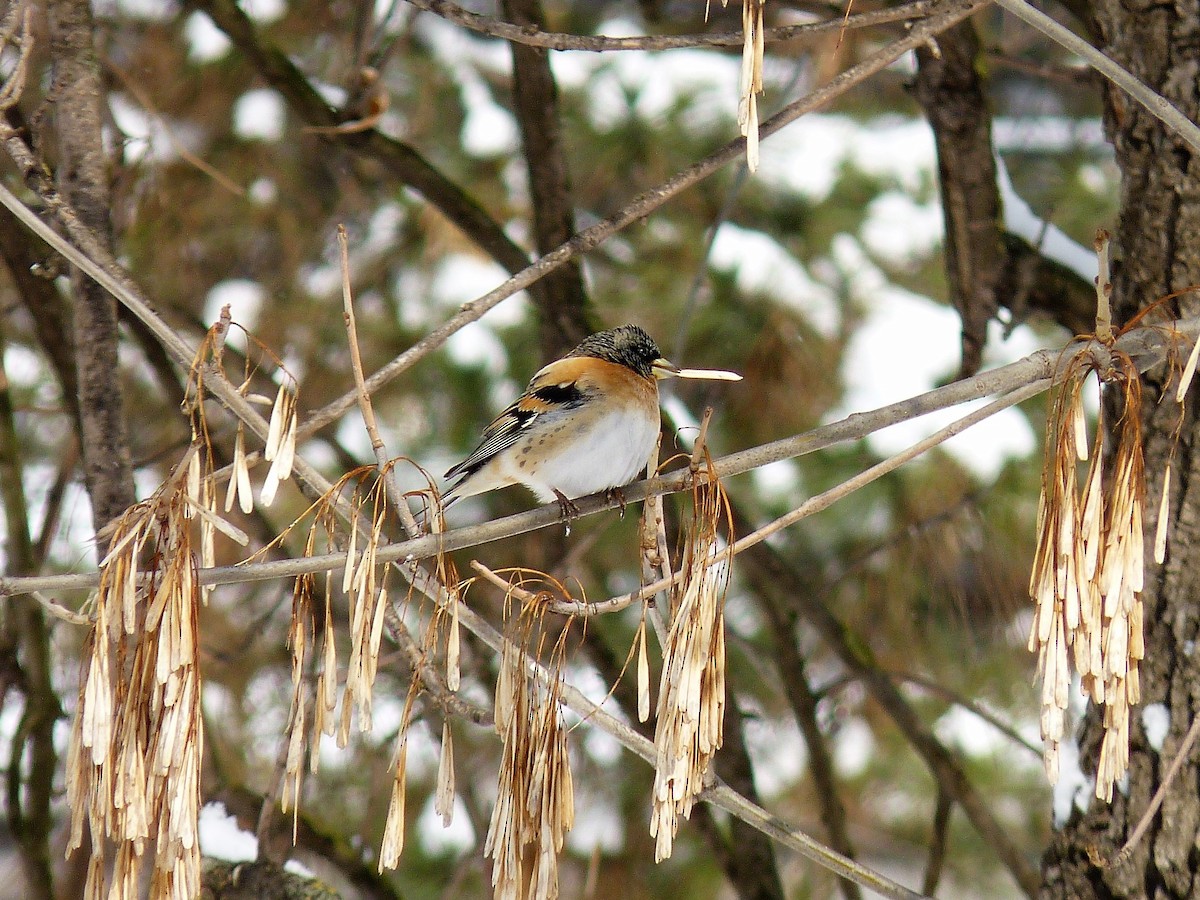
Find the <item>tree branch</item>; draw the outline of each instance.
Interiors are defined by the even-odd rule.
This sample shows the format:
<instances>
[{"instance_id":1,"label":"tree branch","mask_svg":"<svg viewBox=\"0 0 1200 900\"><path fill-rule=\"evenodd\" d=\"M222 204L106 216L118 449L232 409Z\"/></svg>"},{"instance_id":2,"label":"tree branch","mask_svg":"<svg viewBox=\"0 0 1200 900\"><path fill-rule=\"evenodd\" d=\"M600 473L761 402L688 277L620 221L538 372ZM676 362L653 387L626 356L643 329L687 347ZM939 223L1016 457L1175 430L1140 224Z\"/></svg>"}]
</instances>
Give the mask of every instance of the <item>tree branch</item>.
<instances>
[{"instance_id":1,"label":"tree branch","mask_svg":"<svg viewBox=\"0 0 1200 900\"><path fill-rule=\"evenodd\" d=\"M522 22L511 16L515 21L508 22L471 12L448 0L407 0L411 5L439 16L475 32L536 48L561 51L572 50L596 52L639 50L654 51L710 46L719 47L741 47L745 41L742 32L724 32L705 34L612 37L601 35L582 35L547 32L540 23ZM926 16L938 7L936 0L914 0L898 7L839 17L824 22L769 28L764 31L764 40L769 43L792 41L877 25L912 21Z\"/></svg>"}]
</instances>

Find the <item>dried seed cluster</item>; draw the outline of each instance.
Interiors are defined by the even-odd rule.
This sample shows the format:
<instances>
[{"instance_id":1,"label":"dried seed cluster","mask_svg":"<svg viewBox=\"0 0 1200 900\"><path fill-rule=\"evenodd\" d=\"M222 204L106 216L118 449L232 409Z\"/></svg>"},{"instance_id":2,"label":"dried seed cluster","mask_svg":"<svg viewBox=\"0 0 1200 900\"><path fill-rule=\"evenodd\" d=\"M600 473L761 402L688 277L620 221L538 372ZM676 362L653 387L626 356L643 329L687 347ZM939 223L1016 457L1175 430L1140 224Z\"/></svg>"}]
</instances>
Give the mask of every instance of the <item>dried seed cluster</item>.
<instances>
[{"instance_id":1,"label":"dried seed cluster","mask_svg":"<svg viewBox=\"0 0 1200 900\"><path fill-rule=\"evenodd\" d=\"M188 900L200 894L200 851L197 832L203 740L197 622L200 606L207 602L211 587L199 585L197 569L215 566L215 534L219 531L243 546L249 542L243 531L221 517L204 408L204 379L209 367L218 364L229 321L227 310L206 337L193 364L184 409L192 425L192 441L183 459L150 498L129 508L110 528L108 550L100 565L101 582L94 596L90 649L68 751L67 788L72 815L68 853L82 845L85 816L92 838L85 897L134 898L142 897L141 873L148 844L152 840L154 855L148 889L151 897ZM272 421L278 456L291 455L295 439L295 398L290 384L280 389ZM236 445L241 449L225 511L239 495L243 511L253 508L241 431ZM287 478L291 463L279 467L275 478ZM106 855L109 847L116 847L111 866Z\"/></svg>"},{"instance_id":2,"label":"dried seed cluster","mask_svg":"<svg viewBox=\"0 0 1200 900\"><path fill-rule=\"evenodd\" d=\"M339 747L345 747L350 740L352 718L357 714L359 732L368 733L372 728L372 697L389 598L387 579L388 566L377 561L378 550L386 543L384 529L388 510L385 478L368 476L377 474L373 466L349 473L314 505L315 515L306 537L305 556L316 556L320 536L324 535L324 547L336 546L340 525L336 509L341 494L348 484L356 485L350 501L353 522L365 522L361 535L358 527L351 528L345 545L346 561L339 580L333 572L323 573L318 632L317 576L308 574L295 579L288 645L292 655L292 698L287 728L288 750L284 773L283 810L292 812L294 831L302 784L305 754L318 744L323 735L334 736ZM338 712L337 628L333 611L335 582L348 601L349 658ZM319 671L312 687L309 676L309 654L319 637ZM316 770L318 754L310 753L312 771ZM310 702L313 706L311 734L308 730Z\"/></svg>"},{"instance_id":3,"label":"dried seed cluster","mask_svg":"<svg viewBox=\"0 0 1200 900\"><path fill-rule=\"evenodd\" d=\"M193 504L212 505L210 482L196 478L171 479L153 498L128 510L115 527L111 549L101 564L101 583L95 596L91 652L72 735L67 770L67 786L72 822L68 853L82 844L85 814L93 839L85 897L137 898L146 842L154 840L152 896L185 899L199 894L200 860L196 829L200 797L199 777L202 742L196 625L201 593L197 580L190 512ZM110 840L117 847L109 892L105 892L106 867L105 846ZM196 447L189 453L188 471L198 469L199 453Z\"/></svg>"},{"instance_id":4,"label":"dried seed cluster","mask_svg":"<svg viewBox=\"0 0 1200 900\"><path fill-rule=\"evenodd\" d=\"M670 857L681 817L687 818L697 797L703 789L711 761L722 743L725 687L724 601L730 575L727 563L717 561L721 523L730 519L724 494L710 467L708 480L693 489L693 515L682 560L684 578L673 597L673 613L666 644L660 684L655 737L656 759L650 834L656 838L656 862Z\"/></svg>"},{"instance_id":5,"label":"dried seed cluster","mask_svg":"<svg viewBox=\"0 0 1200 900\"><path fill-rule=\"evenodd\" d=\"M1141 396L1138 372L1130 359L1114 356L1120 368L1108 379L1122 390L1116 445L1109 460L1104 452L1104 421L1098 423L1095 439L1089 449L1082 397L1084 386L1096 366L1082 355L1070 367L1056 396L1051 415L1038 517L1038 541L1029 589L1036 609L1028 645L1038 655L1038 674L1043 679L1041 724L1047 776L1056 781L1073 665L1085 695L1105 708L1103 737L1095 794L1107 801L1128 767L1129 708L1140 700L1139 664L1144 655L1142 602L1145 492L1141 431ZM1081 491L1076 476L1080 461L1090 461Z\"/></svg>"},{"instance_id":6,"label":"dried seed cluster","mask_svg":"<svg viewBox=\"0 0 1200 900\"><path fill-rule=\"evenodd\" d=\"M493 859L492 882L497 900L520 900L525 897L548 900L559 897L558 855L574 822L574 798L565 725L560 711L561 675L570 621L562 628L552 646L546 666L550 674L544 683L531 671L531 658L537 660L547 638L539 605L524 605L505 644L495 695L495 723L503 745L496 800L485 845L485 854Z\"/></svg>"},{"instance_id":7,"label":"dried seed cluster","mask_svg":"<svg viewBox=\"0 0 1200 900\"><path fill-rule=\"evenodd\" d=\"M747 167L752 172L756 172L759 162L759 128L758 95L763 92L762 72L765 47L764 32L764 13L766 0L742 0L744 44L739 87L738 123L742 134L746 139ZM728 0L722 0L722 7L728 6Z\"/></svg>"}]
</instances>

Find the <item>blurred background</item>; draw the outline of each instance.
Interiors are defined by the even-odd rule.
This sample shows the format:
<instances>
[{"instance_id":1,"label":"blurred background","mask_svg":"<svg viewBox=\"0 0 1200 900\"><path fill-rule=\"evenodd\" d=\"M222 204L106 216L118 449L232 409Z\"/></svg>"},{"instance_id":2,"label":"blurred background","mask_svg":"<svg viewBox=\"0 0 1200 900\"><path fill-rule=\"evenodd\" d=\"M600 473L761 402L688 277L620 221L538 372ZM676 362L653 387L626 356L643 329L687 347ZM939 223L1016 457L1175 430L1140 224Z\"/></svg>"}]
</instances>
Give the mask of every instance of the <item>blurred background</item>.
<instances>
[{"instance_id":1,"label":"blurred background","mask_svg":"<svg viewBox=\"0 0 1200 900\"><path fill-rule=\"evenodd\" d=\"M558 123L555 149L515 98L511 45L404 2L99 0L91 6L102 74L116 251L165 319L194 345L227 303L236 322L279 356L298 382L302 417L353 388L343 320L335 227L347 225L363 362L368 375L491 288L556 232L533 211L557 210L578 231L736 137L741 46L544 54L552 81L525 99ZM1011 868L938 783L939 753L955 761L1025 863L1034 868L1053 821L1088 789L1069 773L1053 794L1041 766L1026 590L1034 536L1045 404L1015 407L772 539L764 555L736 563L727 601L729 703L723 760L774 814L831 844L830 815L846 851L906 884L953 898L1022 896ZM703 408L716 408L708 440L715 455L751 447L929 390L959 374L962 324L947 280L935 135L916 97L917 62L911 54L763 143L757 172L732 163L590 251L538 297L521 292L464 329L374 396L388 450L440 477L542 364L592 330L633 322L646 328L675 363L740 371L742 383L670 383L665 390L666 456L690 447ZM490 894L490 864L482 854L501 747L493 730L453 720L459 799L449 828L432 809L442 720L419 702L409 741L408 838L398 871L375 875L409 665L384 642L372 730L341 750L326 740L303 790L301 844L291 855L350 897L476 897ZM1090 290L1095 230L1114 217L1117 172L1100 122L1099 90L1075 62L1024 25L991 9L974 16L1006 230L1040 249L1078 290ZM569 734L578 816L560 861L564 897L856 897L825 870L778 847L757 877L728 818L702 805L682 827L673 857L656 866L647 829L652 771L586 722ZM201 616L206 798L206 852L228 854L233 817L252 833L279 754L290 702L289 581L219 587ZM44 551L44 573L94 568L89 501L79 477L77 431L20 283L0 273L0 336L30 529ZM457 565L529 566L574 579L592 600L638 587L636 512L632 509L463 551ZM727 480L742 533L780 515L963 414L960 408ZM188 424L178 410L178 375L126 324L120 355L138 497L152 492L188 445ZM740 4L545 0L544 30L581 35L667 35L741 31ZM900 21L767 44L763 119L905 33ZM573 630L568 678L597 701L610 691L632 645L640 614L634 608ZM1029 302L992 315L981 360L985 369L1064 342L1071 332ZM373 458L358 412L351 411L298 448L332 480ZM78 688L82 630L57 622L48 635L62 753ZM289 484L274 505L237 520L259 548L304 513L309 503ZM49 47L38 44L18 110L35 136L53 104ZM459 504L452 527L533 507L532 497L519 487ZM464 636L464 692L488 705L498 662L487 648ZM834 4L772 0L769 27L838 20L847 10ZM19 689L2 695L0 765L22 771L14 743L25 706ZM305 90L352 122L377 113L376 131L323 132L305 111ZM558 159L565 168L566 204L537 200L541 168ZM59 864L66 814L57 773L53 863L65 886L80 863ZM489 224L473 233L446 210L454 186ZM39 244L43 283L66 300L65 265ZM537 5L465 3L471 11L514 21ZM3 896L26 897L9 832ZM467 603L499 624L502 598L480 586ZM213 443L232 448L233 422L213 411ZM897 697L931 746L897 725ZM230 350L261 358L258 346L233 332ZM631 673L607 703L628 711ZM292 556L304 542L295 532L274 553ZM673 532L687 504L667 498ZM419 472L403 465L404 486L423 487ZM219 562L234 563L244 551L228 544ZM855 15L887 6L859 0ZM55 598L77 609L82 592Z\"/></svg>"}]
</instances>

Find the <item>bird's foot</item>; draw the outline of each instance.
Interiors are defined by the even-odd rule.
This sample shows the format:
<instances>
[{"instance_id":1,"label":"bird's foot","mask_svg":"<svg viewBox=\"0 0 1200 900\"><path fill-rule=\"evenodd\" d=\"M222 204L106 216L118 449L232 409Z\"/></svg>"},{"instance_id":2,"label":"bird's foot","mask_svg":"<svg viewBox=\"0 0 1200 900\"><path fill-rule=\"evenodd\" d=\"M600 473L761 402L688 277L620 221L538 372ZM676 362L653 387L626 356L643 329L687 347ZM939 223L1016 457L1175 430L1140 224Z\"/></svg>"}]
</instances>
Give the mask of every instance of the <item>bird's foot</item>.
<instances>
[{"instance_id":1,"label":"bird's foot","mask_svg":"<svg viewBox=\"0 0 1200 900\"><path fill-rule=\"evenodd\" d=\"M568 523L568 533L569 531L569 520L579 515L579 510L575 503L564 494L556 489L553 490L560 508L561 520Z\"/></svg>"},{"instance_id":2,"label":"bird's foot","mask_svg":"<svg viewBox=\"0 0 1200 900\"><path fill-rule=\"evenodd\" d=\"M613 487L605 491L605 498L610 502L615 501L619 504L620 516L623 520L626 511L627 503L625 496L621 487Z\"/></svg>"}]
</instances>

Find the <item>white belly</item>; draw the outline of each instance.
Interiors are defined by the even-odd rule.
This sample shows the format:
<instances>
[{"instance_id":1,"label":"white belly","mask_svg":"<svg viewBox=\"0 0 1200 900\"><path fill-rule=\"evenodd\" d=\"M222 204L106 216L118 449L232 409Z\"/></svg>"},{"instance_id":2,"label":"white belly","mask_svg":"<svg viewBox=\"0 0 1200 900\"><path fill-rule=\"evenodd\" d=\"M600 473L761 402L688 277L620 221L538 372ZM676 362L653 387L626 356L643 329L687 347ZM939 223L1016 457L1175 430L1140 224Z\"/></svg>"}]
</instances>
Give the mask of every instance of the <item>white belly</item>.
<instances>
[{"instance_id":1,"label":"white belly","mask_svg":"<svg viewBox=\"0 0 1200 900\"><path fill-rule=\"evenodd\" d=\"M527 485L544 503L555 499L555 489L571 499L626 485L644 471L658 434L658 420L619 412L601 419L577 436L564 451L547 458L533 471L520 470L514 463L507 472L514 480Z\"/></svg>"}]
</instances>

